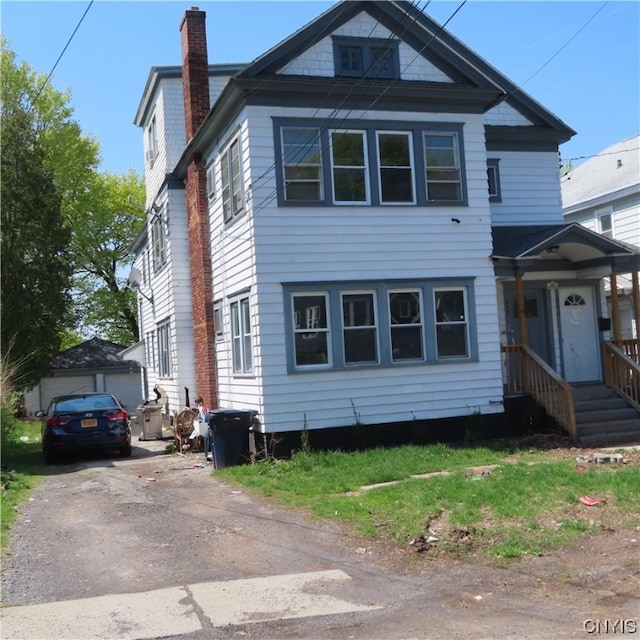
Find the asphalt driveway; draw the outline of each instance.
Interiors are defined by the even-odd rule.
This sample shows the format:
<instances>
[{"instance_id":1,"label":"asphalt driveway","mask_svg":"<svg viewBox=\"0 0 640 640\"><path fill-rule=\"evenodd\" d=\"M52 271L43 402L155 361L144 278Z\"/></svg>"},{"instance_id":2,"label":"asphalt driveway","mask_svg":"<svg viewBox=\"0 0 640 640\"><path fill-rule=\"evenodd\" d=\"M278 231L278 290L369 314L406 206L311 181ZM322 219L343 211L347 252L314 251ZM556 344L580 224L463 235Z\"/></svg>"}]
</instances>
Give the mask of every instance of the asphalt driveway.
<instances>
[{"instance_id":1,"label":"asphalt driveway","mask_svg":"<svg viewBox=\"0 0 640 640\"><path fill-rule=\"evenodd\" d=\"M632 590L623 594L604 589L610 575L633 571L627 556L622 560L606 553L613 541L593 538L584 552L574 554L569 580L565 554L528 559L507 567L496 567L480 557L461 561L430 561L390 546L363 540L337 523L319 522L303 514L276 506L217 480L201 454L165 454L166 441L135 442L131 459L112 457L76 460L58 466L23 507L11 537L10 552L2 561L2 638L70 640L168 638L346 638L353 639L434 638L585 638L593 634L590 621L613 619L633 620L639 600ZM593 567L598 555L602 556L595 576ZM619 547L630 544L620 533Z\"/></svg>"}]
</instances>

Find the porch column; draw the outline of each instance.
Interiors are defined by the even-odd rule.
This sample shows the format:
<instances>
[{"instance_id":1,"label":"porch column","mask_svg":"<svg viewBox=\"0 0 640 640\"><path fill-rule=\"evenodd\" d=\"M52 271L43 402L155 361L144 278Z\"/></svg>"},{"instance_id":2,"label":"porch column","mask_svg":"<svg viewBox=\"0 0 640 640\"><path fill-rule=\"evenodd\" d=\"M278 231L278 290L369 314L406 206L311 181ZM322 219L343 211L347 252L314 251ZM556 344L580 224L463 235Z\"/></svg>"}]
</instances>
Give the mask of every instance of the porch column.
<instances>
[{"instance_id":1,"label":"porch column","mask_svg":"<svg viewBox=\"0 0 640 640\"><path fill-rule=\"evenodd\" d=\"M620 313L617 286L617 277L615 273L611 273L610 278L611 300L612 321L613 333L613 339L615 343L621 340Z\"/></svg>"},{"instance_id":2,"label":"porch column","mask_svg":"<svg viewBox=\"0 0 640 640\"><path fill-rule=\"evenodd\" d=\"M519 327L521 342L524 345L528 345L528 339L525 306L524 289L522 276L516 274L515 278L516 288L517 307Z\"/></svg>"},{"instance_id":3,"label":"porch column","mask_svg":"<svg viewBox=\"0 0 640 640\"><path fill-rule=\"evenodd\" d=\"M640 336L640 294L639 279L638 272L632 272L633 302L634 307L635 327L635 335L636 341Z\"/></svg>"}]
</instances>

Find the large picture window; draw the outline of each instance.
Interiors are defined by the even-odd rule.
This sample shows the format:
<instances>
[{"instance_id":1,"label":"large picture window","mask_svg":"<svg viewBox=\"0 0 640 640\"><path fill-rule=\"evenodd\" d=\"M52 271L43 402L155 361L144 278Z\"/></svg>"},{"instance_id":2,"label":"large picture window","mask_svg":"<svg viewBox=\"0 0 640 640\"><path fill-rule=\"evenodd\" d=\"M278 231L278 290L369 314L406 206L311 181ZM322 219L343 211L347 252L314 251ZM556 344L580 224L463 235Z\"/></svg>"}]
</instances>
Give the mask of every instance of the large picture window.
<instances>
[{"instance_id":1,"label":"large picture window","mask_svg":"<svg viewBox=\"0 0 640 640\"><path fill-rule=\"evenodd\" d=\"M294 119L274 118L274 136L278 205L283 206L336 206L355 205L384 206L467 206L465 179L463 125L452 123L374 121L358 119L353 121L354 127L349 127L349 120L341 120L342 129L328 128L325 121L314 119Z\"/></svg>"},{"instance_id":2,"label":"large picture window","mask_svg":"<svg viewBox=\"0 0 640 640\"><path fill-rule=\"evenodd\" d=\"M230 306L231 333L232 345L232 364L234 373L243 374L247 374L253 371L252 339L251 330L250 303L248 297L233 301Z\"/></svg>"},{"instance_id":3,"label":"large picture window","mask_svg":"<svg viewBox=\"0 0 640 640\"><path fill-rule=\"evenodd\" d=\"M337 283L306 283L303 288L294 284L284 284L285 325L288 367L289 372L300 372L318 369L347 369L365 367L386 367L411 366L460 361L478 360L478 353L474 310L473 278L457 279L453 287L450 280L440 280Z\"/></svg>"}]
</instances>

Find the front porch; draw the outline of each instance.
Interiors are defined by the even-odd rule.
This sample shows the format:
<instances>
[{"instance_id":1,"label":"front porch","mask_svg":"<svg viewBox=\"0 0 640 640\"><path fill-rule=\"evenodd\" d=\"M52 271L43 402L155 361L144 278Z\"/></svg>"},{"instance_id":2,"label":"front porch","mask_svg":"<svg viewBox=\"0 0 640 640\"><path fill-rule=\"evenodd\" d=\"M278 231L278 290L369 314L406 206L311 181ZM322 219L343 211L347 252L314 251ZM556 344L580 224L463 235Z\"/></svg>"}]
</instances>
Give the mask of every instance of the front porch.
<instances>
[{"instance_id":1,"label":"front porch","mask_svg":"<svg viewBox=\"0 0 640 640\"><path fill-rule=\"evenodd\" d=\"M502 309L501 320L503 375L505 396L524 395L532 397L577 442L599 446L607 444L640 444L640 348L637 331L640 326L640 296L638 282L640 251L575 225L561 225L521 228L494 228L494 263ZM621 273L631 274L635 332L632 339L622 339L617 277ZM604 278L610 281L610 304L605 299Z\"/></svg>"}]
</instances>

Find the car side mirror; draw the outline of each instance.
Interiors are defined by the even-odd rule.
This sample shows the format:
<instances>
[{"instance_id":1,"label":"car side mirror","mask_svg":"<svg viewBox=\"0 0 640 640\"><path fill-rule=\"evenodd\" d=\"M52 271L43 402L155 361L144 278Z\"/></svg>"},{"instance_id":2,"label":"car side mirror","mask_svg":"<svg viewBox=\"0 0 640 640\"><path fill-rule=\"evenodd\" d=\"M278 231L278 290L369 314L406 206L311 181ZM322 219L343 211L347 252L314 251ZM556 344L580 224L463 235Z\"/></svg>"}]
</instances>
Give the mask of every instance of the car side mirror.
<instances>
[{"instance_id":1,"label":"car side mirror","mask_svg":"<svg viewBox=\"0 0 640 640\"><path fill-rule=\"evenodd\" d=\"M35 416L40 418L44 416L45 414L46 413L42 410L37 410L34 414Z\"/></svg>"}]
</instances>

